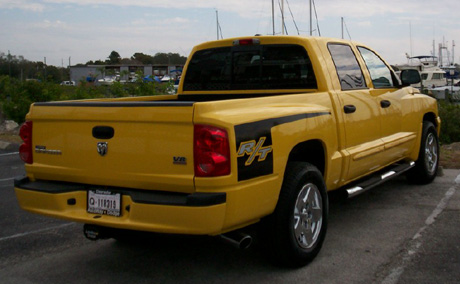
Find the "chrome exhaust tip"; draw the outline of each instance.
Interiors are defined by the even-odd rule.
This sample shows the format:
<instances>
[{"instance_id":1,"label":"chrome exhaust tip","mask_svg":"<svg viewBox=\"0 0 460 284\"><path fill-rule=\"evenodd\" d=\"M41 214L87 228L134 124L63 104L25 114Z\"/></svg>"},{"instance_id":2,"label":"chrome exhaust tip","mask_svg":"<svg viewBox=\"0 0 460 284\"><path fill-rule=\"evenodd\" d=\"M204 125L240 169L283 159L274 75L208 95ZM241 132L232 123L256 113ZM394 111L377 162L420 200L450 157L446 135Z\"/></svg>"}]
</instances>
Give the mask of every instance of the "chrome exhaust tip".
<instances>
[{"instance_id":1,"label":"chrome exhaust tip","mask_svg":"<svg viewBox=\"0 0 460 284\"><path fill-rule=\"evenodd\" d=\"M86 238L90 240L95 241L101 239L105 239L109 238L109 233L108 235L107 229L99 226L87 224L84 224L83 228L83 232Z\"/></svg>"},{"instance_id":2,"label":"chrome exhaust tip","mask_svg":"<svg viewBox=\"0 0 460 284\"><path fill-rule=\"evenodd\" d=\"M252 236L249 235L242 232L231 232L224 234L220 235L220 239L236 248L244 250L244 249L248 249L251 246L252 242Z\"/></svg>"}]
</instances>

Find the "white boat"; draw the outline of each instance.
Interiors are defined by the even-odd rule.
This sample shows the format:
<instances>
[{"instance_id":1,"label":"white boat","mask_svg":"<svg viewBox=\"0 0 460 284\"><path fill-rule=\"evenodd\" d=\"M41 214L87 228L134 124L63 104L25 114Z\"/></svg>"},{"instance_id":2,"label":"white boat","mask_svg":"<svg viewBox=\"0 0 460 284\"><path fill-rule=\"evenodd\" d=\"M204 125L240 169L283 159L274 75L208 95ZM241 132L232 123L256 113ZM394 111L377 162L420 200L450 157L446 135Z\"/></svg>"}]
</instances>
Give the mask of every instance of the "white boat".
<instances>
[{"instance_id":1,"label":"white boat","mask_svg":"<svg viewBox=\"0 0 460 284\"><path fill-rule=\"evenodd\" d=\"M439 100L448 100L450 95L450 100L458 102L460 102L460 86L441 86L443 87L438 87L429 89L429 92L431 92L432 96Z\"/></svg>"},{"instance_id":2,"label":"white boat","mask_svg":"<svg viewBox=\"0 0 460 284\"><path fill-rule=\"evenodd\" d=\"M422 82L423 87L426 88L434 88L438 87L445 86L449 83L447 83L446 75L445 71L439 68L437 69L421 71L420 74ZM420 84L416 84L419 85L414 87L420 87Z\"/></svg>"},{"instance_id":3,"label":"white boat","mask_svg":"<svg viewBox=\"0 0 460 284\"><path fill-rule=\"evenodd\" d=\"M438 60L436 56L415 56L413 57L408 57L408 63L403 65L395 65L396 69L400 71L408 69L417 69L420 73L421 79L421 83L411 85L411 86L421 89L423 85L423 89L430 89L445 86L448 84L446 77L446 72L438 66Z\"/></svg>"}]
</instances>

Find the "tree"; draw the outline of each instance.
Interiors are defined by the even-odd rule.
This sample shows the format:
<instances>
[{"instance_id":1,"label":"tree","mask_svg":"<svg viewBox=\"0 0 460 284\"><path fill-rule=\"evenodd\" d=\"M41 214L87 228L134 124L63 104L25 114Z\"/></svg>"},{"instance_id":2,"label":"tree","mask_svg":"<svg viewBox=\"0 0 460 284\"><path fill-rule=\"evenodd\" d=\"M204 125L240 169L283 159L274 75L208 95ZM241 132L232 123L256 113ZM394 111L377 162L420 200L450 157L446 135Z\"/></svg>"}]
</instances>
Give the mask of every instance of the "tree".
<instances>
[{"instance_id":1,"label":"tree","mask_svg":"<svg viewBox=\"0 0 460 284\"><path fill-rule=\"evenodd\" d=\"M33 79L39 79L43 81L51 81L57 83L69 78L69 69L47 65L45 66L44 62L34 62L26 60L23 56L19 55L5 54L4 52L0 52L0 75L7 75L20 80Z\"/></svg>"},{"instance_id":2,"label":"tree","mask_svg":"<svg viewBox=\"0 0 460 284\"><path fill-rule=\"evenodd\" d=\"M130 58L132 59L140 62L145 65L152 64L154 64L154 58L152 56L145 54L137 52Z\"/></svg>"},{"instance_id":3,"label":"tree","mask_svg":"<svg viewBox=\"0 0 460 284\"><path fill-rule=\"evenodd\" d=\"M107 62L109 64L119 64L121 60L121 57L119 53L115 51L112 51L109 56Z\"/></svg>"},{"instance_id":4,"label":"tree","mask_svg":"<svg viewBox=\"0 0 460 284\"><path fill-rule=\"evenodd\" d=\"M91 65L106 65L106 62L101 60L98 60L94 61L90 60L91 61L86 62L86 64L77 64L76 66L82 65L80 66Z\"/></svg>"},{"instance_id":5,"label":"tree","mask_svg":"<svg viewBox=\"0 0 460 284\"><path fill-rule=\"evenodd\" d=\"M187 57L184 57L177 53L157 53L153 56L137 52L130 58L141 62L145 65L150 64L161 64L165 65L172 64L178 64L180 65L185 64Z\"/></svg>"}]
</instances>

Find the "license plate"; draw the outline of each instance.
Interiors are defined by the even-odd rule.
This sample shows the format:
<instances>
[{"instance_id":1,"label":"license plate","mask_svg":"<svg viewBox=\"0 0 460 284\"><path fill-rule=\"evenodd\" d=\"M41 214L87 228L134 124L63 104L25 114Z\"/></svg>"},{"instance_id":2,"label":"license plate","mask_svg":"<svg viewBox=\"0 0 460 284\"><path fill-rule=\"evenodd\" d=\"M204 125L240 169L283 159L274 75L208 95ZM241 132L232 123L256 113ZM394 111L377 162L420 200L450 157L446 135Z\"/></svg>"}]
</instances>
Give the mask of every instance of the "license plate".
<instances>
[{"instance_id":1,"label":"license plate","mask_svg":"<svg viewBox=\"0 0 460 284\"><path fill-rule=\"evenodd\" d=\"M114 216L118 217L121 216L121 194L112 192L108 190L101 190L95 189L97 190L88 190L87 207L87 212L97 214Z\"/></svg>"}]
</instances>

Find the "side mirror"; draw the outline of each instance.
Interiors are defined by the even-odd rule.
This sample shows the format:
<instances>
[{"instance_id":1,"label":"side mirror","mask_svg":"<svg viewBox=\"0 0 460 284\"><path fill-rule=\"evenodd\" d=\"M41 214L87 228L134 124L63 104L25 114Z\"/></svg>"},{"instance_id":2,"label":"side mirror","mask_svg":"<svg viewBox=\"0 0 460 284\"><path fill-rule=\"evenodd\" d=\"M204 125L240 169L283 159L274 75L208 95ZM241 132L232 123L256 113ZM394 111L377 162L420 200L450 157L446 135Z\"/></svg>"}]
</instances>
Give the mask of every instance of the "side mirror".
<instances>
[{"instance_id":1,"label":"side mirror","mask_svg":"<svg viewBox=\"0 0 460 284\"><path fill-rule=\"evenodd\" d=\"M416 84L421 82L420 72L414 69L410 69L408 70L403 70L400 75L400 76L402 83L404 86L408 86L412 84Z\"/></svg>"}]
</instances>

